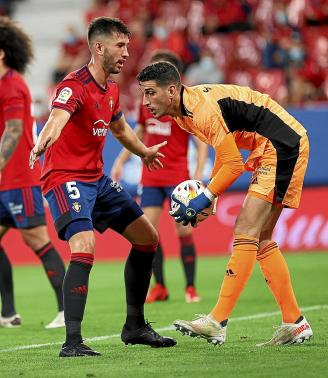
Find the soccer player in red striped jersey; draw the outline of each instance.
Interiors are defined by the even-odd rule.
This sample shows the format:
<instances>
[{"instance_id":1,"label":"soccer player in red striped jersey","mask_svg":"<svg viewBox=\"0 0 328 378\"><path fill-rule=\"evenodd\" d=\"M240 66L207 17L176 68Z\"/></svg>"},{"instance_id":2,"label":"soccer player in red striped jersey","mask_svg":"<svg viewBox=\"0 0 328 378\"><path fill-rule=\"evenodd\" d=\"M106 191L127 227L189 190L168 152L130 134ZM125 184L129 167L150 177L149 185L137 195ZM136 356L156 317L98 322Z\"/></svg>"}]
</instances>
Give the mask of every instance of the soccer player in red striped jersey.
<instances>
[{"instance_id":1,"label":"soccer player in red striped jersey","mask_svg":"<svg viewBox=\"0 0 328 378\"><path fill-rule=\"evenodd\" d=\"M156 119L145 105L140 106L138 125L135 130L139 138L147 145L157 144L167 140L168 144L162 148L162 152L165 156L165 165L163 169L150 172L143 167L141 181L141 207L154 226L158 228L160 218L165 200L170 198L175 186L185 180L189 179L188 161L187 157L190 135L179 127L175 121L169 116L164 116ZM185 298L187 303L198 302L200 299L197 293L195 285L196 252L192 234L192 227L175 223L180 245L180 255L186 279ZM146 302L151 303L157 301L163 301L168 299L169 293L165 283L163 266L164 258L161 244L159 244L153 263L153 269L155 284L147 295ZM198 150L197 159L197 165L193 175L193 179L202 179L202 172L207 156L207 145L196 138L194 140ZM182 72L182 62L178 56L169 50L157 50L152 55L151 62L166 61L170 62ZM132 154L124 148L114 163L111 174L113 179L119 181L122 177L123 166Z\"/></svg>"},{"instance_id":2,"label":"soccer player in red striped jersey","mask_svg":"<svg viewBox=\"0 0 328 378\"><path fill-rule=\"evenodd\" d=\"M176 345L175 339L161 336L144 320L144 304L150 280L152 262L158 243L158 236L155 229L129 194L118 184L103 174L102 153L107 133L111 131L121 144L140 157L149 169L163 167L159 157L165 157L158 151L166 142L147 148L135 135L126 121L119 104L119 89L116 83L110 79L110 75L119 73L128 57L129 30L120 20L102 17L91 22L88 29L88 42L91 55L91 60L89 64L70 74L58 85L52 103L52 111L30 155L30 167L34 165L39 156L45 152L45 159L41 177L42 189L48 201L58 235L62 239L68 241L71 252L71 260L64 281L63 289L66 330L66 340L60 351L59 357L96 356L100 355L82 342L81 327L87 297L89 275L93 264L95 248L94 228L101 233L110 228L124 237L133 244L125 266L125 277L127 314L121 337L125 344L144 344L156 347L168 347Z\"/></svg>"},{"instance_id":3,"label":"soccer player in red striped jersey","mask_svg":"<svg viewBox=\"0 0 328 378\"><path fill-rule=\"evenodd\" d=\"M64 327L62 284L65 272L64 264L58 253L52 245L47 232L40 183L40 167L38 163L33 171L29 170L28 157L33 144L34 120L31 114L31 95L22 75L33 56L31 42L28 36L13 22L7 18L1 16L0 21L0 133L1 137L0 150L0 170L1 174L0 189L0 242L10 227L19 229L24 241L37 255L41 261L56 295L58 307L58 313L56 317L46 328ZM21 320L15 309L14 300L12 270L10 262L2 246L0 246L0 287L2 306L0 324L4 327L14 327L21 325Z\"/></svg>"}]
</instances>

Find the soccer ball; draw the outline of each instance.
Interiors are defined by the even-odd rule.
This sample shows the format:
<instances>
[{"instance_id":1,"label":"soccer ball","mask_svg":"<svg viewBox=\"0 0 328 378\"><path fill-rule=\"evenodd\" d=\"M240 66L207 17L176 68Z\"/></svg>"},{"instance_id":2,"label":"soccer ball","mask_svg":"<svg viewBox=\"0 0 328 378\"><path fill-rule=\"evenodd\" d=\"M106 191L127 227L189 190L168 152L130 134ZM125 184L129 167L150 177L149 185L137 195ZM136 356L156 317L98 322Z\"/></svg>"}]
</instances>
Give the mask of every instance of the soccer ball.
<instances>
[{"instance_id":1,"label":"soccer ball","mask_svg":"<svg viewBox=\"0 0 328 378\"><path fill-rule=\"evenodd\" d=\"M194 198L203 192L205 185L201 181L197 180L186 180L176 186L172 193L171 197L171 201L170 208L171 208L170 215L174 217L180 206L181 205L173 199L173 195L176 198L186 206L188 206L189 202ZM207 218L208 216L213 214L213 212L215 201L213 201L211 206L205 209L199 214L197 216L197 223L201 222Z\"/></svg>"}]
</instances>

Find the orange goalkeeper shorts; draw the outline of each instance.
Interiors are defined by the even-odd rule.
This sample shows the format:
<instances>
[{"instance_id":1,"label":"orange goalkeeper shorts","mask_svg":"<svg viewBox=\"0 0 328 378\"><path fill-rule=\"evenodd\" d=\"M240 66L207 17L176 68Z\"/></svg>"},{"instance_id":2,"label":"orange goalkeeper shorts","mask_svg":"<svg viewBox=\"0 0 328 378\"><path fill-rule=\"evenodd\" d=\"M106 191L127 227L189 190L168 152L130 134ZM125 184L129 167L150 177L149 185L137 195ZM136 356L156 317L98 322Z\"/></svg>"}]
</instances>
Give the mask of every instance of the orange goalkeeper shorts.
<instances>
[{"instance_id":1,"label":"orange goalkeeper shorts","mask_svg":"<svg viewBox=\"0 0 328 378\"><path fill-rule=\"evenodd\" d=\"M289 151L284 151L280 152L275 149L271 143L268 143L263 154L259 160L251 180L248 193L253 196L263 199L271 203L285 207L292 208L298 208L299 206L304 179L309 157L309 142L306 134L301 137L299 144Z\"/></svg>"}]
</instances>

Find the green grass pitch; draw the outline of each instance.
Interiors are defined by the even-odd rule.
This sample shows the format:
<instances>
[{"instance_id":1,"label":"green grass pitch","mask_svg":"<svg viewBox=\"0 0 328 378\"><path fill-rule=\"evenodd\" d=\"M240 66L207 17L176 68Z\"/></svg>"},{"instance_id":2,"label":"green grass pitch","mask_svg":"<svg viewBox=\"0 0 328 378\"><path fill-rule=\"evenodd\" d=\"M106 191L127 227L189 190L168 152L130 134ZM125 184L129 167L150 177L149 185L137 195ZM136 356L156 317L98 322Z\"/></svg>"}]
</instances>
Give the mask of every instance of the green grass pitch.
<instances>
[{"instance_id":1,"label":"green grass pitch","mask_svg":"<svg viewBox=\"0 0 328 378\"><path fill-rule=\"evenodd\" d=\"M124 346L119 337L125 314L125 305L123 275L123 263L96 263L91 274L88 300L84 321L83 336L90 339L87 344L102 353L102 357L90 358L61 359L57 357L60 346L64 338L64 329L46 330L43 326L53 319L56 312L54 297L41 267L15 267L14 274L17 309L23 319L23 326L18 329L0 329L0 377L154 377L324 377L328 376L327 320L328 311L327 277L328 253L286 254L298 300L314 331L314 338L308 343L296 346L257 348L256 343L270 339L274 330L272 326L280 324L280 316L275 313L278 309L257 266L231 317L228 328L228 339L225 345L216 347L208 344L202 339L193 339L169 329L160 333L178 338L177 347L165 349L155 349L144 346ZM191 319L196 314L207 313L215 304L228 257L203 257L198 260L197 280L199 293L202 298L201 303L185 304L184 299L182 267L179 260L169 260L166 264L166 276L171 298L166 302L145 305L146 316L156 329L169 327L175 319Z\"/></svg>"}]
</instances>

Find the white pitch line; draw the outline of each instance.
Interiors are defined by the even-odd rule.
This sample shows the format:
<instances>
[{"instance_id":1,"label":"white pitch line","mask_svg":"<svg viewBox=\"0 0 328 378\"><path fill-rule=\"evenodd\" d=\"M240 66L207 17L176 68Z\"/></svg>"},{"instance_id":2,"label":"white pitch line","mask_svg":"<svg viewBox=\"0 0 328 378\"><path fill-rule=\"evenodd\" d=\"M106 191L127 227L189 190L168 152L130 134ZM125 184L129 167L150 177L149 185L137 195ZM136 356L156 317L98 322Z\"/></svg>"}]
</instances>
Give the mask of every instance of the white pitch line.
<instances>
[{"instance_id":1,"label":"white pitch line","mask_svg":"<svg viewBox=\"0 0 328 378\"><path fill-rule=\"evenodd\" d=\"M64 342L52 342L54 343L35 344L18 346L6 349L0 349L0 353L31 349L40 348L57 345L60 345ZM235 321L243 321L257 319L262 318L266 318L278 315L282 313L279 311L272 312L262 313L246 316L230 318L228 322ZM102 341L114 338L118 338L122 335L118 334L114 334L110 335L98 336L94 337L85 339L86 342ZM307 312L323 310L328 310L328 305L324 304L325 305L317 305L306 307L301 308L302 312ZM163 327L155 330L158 332L167 331L176 329L172 326Z\"/></svg>"}]
</instances>

